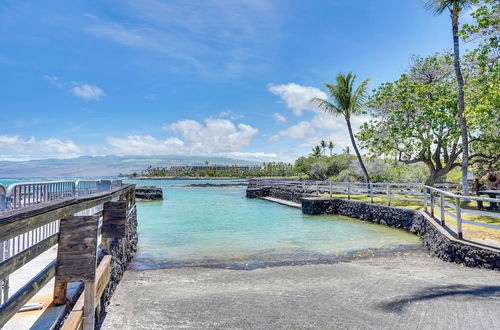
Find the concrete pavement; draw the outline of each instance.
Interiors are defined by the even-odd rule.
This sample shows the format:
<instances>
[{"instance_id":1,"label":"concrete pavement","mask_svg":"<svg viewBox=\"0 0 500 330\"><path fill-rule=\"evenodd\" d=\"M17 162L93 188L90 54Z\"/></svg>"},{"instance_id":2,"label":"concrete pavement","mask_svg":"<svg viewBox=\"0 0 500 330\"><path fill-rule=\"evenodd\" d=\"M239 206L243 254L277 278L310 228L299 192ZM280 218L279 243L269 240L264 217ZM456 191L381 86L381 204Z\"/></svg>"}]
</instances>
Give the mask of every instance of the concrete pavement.
<instances>
[{"instance_id":1,"label":"concrete pavement","mask_svg":"<svg viewBox=\"0 0 500 330\"><path fill-rule=\"evenodd\" d=\"M291 329L308 328L347 329L496 329L500 323L500 273L494 271L468 268L434 259L424 252L390 254L368 258L354 259L341 263L262 268L249 271L211 268L183 268L127 272L112 299L102 329Z\"/></svg>"}]
</instances>

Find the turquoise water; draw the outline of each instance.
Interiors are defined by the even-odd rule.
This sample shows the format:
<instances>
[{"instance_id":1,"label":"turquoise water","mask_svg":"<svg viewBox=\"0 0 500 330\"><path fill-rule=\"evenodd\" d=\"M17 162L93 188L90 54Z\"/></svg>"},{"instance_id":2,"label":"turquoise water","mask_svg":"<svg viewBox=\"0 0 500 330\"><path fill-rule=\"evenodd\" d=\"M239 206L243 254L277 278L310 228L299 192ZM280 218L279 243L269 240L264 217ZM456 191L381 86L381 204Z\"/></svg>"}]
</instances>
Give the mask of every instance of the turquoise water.
<instances>
[{"instance_id":1,"label":"turquoise water","mask_svg":"<svg viewBox=\"0 0 500 330\"><path fill-rule=\"evenodd\" d=\"M139 247L132 267L138 269L200 265L251 267L279 263L306 262L331 259L347 253L368 249L411 249L422 246L420 240L415 236L405 231L340 216L313 216L303 215L301 210L267 201L245 198L245 187L217 188L204 188L184 187L190 183L200 183L200 181L133 181L139 185L150 185L163 186L165 201L138 202L138 217Z\"/></svg>"}]
</instances>

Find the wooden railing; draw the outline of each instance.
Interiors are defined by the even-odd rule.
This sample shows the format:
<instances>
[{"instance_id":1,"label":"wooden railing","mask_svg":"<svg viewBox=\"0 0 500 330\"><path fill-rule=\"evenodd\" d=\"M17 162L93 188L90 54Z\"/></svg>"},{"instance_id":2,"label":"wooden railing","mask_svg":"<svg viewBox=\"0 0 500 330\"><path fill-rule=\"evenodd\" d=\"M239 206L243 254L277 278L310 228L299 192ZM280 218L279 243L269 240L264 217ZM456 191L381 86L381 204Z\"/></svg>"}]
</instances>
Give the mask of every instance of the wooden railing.
<instances>
[{"instance_id":1,"label":"wooden railing","mask_svg":"<svg viewBox=\"0 0 500 330\"><path fill-rule=\"evenodd\" d=\"M71 314L65 324L66 329L75 324L74 328L93 329L95 310L100 308L97 302L109 279L111 257L106 255L109 251L110 239L123 237L126 233L128 220L136 216L135 201L135 185L122 185L108 191L89 195L60 199L0 213L0 246L29 232L36 232L48 225L56 224L54 232L47 237L39 240L35 239L32 245L25 249L18 249L16 254L0 262L0 279L4 279L14 272L57 244L57 257L16 292L9 296L7 282L5 298L0 307L0 328L30 300L44 286L55 276L54 297L54 304L65 304L67 286L68 282L84 282L84 293L76 304L83 309Z\"/></svg>"}]
</instances>

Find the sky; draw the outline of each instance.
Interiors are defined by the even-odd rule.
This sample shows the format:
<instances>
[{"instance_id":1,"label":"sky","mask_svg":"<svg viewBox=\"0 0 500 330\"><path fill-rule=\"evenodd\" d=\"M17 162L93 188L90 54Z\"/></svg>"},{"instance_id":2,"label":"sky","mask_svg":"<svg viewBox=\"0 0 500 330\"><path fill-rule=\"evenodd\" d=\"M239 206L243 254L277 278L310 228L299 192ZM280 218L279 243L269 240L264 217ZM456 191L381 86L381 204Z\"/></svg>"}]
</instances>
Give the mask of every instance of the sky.
<instances>
[{"instance_id":1,"label":"sky","mask_svg":"<svg viewBox=\"0 0 500 330\"><path fill-rule=\"evenodd\" d=\"M85 155L188 155L219 156L258 161L293 161L297 156L305 155L321 140L334 141L337 152L350 143L344 120L320 112L308 101L314 97L327 98L324 82L333 82L337 74L351 71L357 75L358 82L371 77L370 90L384 82L397 79L406 69L412 54L427 55L452 47L450 22L447 13L437 17L423 10L419 0L309 0L218 0L194 1L126 0L74 1L3 0L0 4L0 160L20 160L75 157ZM355 131L367 117L360 116L353 119Z\"/></svg>"}]
</instances>

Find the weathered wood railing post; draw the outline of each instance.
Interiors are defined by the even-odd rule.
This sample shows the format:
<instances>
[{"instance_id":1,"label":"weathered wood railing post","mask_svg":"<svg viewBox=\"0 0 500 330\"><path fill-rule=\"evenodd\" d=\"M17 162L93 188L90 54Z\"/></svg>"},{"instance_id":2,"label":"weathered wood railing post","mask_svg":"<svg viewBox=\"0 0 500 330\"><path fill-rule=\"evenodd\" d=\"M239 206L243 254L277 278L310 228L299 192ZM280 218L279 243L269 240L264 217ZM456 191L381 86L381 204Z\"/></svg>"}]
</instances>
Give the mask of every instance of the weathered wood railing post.
<instances>
[{"instance_id":1,"label":"weathered wood railing post","mask_svg":"<svg viewBox=\"0 0 500 330\"><path fill-rule=\"evenodd\" d=\"M350 182L348 182L347 187L347 192L348 200L352 199L351 198L350 189Z\"/></svg>"},{"instance_id":2,"label":"weathered wood railing post","mask_svg":"<svg viewBox=\"0 0 500 330\"><path fill-rule=\"evenodd\" d=\"M55 297L58 301L65 300L66 296L66 283L71 282L84 282L85 291L84 296L83 321L83 329L86 330L94 329L95 319L95 285L97 254L97 245L99 216L71 216L66 218L61 219L60 224L56 272L56 283L61 284L55 292Z\"/></svg>"}]
</instances>

